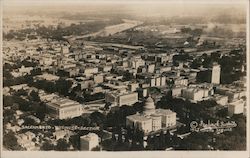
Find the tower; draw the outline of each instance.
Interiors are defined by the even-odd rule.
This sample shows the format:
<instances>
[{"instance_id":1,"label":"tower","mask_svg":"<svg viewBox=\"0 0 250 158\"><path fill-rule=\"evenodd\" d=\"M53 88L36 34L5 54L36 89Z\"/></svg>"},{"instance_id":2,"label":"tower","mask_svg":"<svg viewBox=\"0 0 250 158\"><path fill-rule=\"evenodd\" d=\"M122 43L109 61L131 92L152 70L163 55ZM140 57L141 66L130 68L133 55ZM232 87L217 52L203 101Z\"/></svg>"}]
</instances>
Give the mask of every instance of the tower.
<instances>
[{"instance_id":1,"label":"tower","mask_svg":"<svg viewBox=\"0 0 250 158\"><path fill-rule=\"evenodd\" d=\"M153 100L150 95L146 100L145 104L143 108L143 113L146 115L150 115L154 113L155 113L155 105Z\"/></svg>"},{"instance_id":2,"label":"tower","mask_svg":"<svg viewBox=\"0 0 250 158\"><path fill-rule=\"evenodd\" d=\"M212 74L211 83L218 84L220 84L220 78L221 68L219 64L215 63L214 62L212 70Z\"/></svg>"}]
</instances>

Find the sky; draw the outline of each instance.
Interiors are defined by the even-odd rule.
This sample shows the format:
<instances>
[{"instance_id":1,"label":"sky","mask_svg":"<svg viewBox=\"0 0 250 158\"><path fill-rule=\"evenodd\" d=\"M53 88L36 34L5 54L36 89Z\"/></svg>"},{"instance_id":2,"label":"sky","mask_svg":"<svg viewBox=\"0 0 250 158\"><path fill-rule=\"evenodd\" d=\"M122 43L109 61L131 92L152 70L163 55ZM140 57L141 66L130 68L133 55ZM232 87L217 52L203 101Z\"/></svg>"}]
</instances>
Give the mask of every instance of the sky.
<instances>
[{"instance_id":1,"label":"sky","mask_svg":"<svg viewBox=\"0 0 250 158\"><path fill-rule=\"evenodd\" d=\"M3 5L4 13L10 12L25 11L47 11L51 12L56 11L67 11L71 13L78 12L106 12L110 11L123 12L129 12L130 14L141 15L171 16L175 16L179 15L184 16L186 15L195 16L199 15L200 16L204 15L205 16L219 12L229 12L233 11L232 14L240 14L245 16L246 12L247 0L154 0L156 1L148 0L3 0Z\"/></svg>"}]
</instances>

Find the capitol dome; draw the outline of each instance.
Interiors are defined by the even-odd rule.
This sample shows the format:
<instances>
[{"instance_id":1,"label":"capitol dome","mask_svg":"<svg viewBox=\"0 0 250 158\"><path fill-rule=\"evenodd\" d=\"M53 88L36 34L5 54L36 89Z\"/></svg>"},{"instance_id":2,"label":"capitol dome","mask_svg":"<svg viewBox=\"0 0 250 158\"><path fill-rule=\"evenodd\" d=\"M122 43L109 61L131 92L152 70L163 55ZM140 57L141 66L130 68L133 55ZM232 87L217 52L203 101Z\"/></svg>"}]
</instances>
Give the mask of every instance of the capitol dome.
<instances>
[{"instance_id":1,"label":"capitol dome","mask_svg":"<svg viewBox=\"0 0 250 158\"><path fill-rule=\"evenodd\" d=\"M149 115L154 113L155 111L155 105L153 100L150 96L146 99L144 107L144 114Z\"/></svg>"}]
</instances>

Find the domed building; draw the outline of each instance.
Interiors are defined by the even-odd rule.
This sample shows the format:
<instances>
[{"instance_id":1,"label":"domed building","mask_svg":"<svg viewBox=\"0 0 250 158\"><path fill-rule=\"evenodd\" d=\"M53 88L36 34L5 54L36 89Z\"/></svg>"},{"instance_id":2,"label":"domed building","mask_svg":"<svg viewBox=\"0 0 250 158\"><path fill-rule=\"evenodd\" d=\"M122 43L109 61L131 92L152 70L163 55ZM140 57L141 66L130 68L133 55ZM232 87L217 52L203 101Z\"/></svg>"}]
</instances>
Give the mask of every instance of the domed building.
<instances>
[{"instance_id":1,"label":"domed building","mask_svg":"<svg viewBox=\"0 0 250 158\"><path fill-rule=\"evenodd\" d=\"M171 127L176 125L176 113L168 109L156 109L154 101L150 95L145 101L144 107L143 108L143 112L132 115L126 117L126 126L135 127L133 128L138 128L144 132L146 134L152 131L156 131L161 129Z\"/></svg>"},{"instance_id":2,"label":"domed building","mask_svg":"<svg viewBox=\"0 0 250 158\"><path fill-rule=\"evenodd\" d=\"M153 100L150 96L146 99L145 104L143 108L143 114L148 115L154 114L155 112L155 105Z\"/></svg>"}]
</instances>

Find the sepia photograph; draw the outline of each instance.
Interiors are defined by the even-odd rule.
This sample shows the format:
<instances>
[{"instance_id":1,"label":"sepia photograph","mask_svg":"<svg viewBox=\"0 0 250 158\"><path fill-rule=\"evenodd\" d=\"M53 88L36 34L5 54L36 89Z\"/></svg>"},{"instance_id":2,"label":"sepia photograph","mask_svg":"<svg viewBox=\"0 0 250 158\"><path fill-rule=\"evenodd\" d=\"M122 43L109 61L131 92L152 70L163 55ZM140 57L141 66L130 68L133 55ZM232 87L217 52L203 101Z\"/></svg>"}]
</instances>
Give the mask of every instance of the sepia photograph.
<instances>
[{"instance_id":1,"label":"sepia photograph","mask_svg":"<svg viewBox=\"0 0 250 158\"><path fill-rule=\"evenodd\" d=\"M249 81L249 40L249 0L203 0L199 1L165 0L127 0L21 0L1 0L1 64L2 69L1 84L1 154L2 158L13 157L34 157L38 155L61 155L69 158L75 154L79 157L94 157L101 156L128 157L150 157L171 155L178 157L186 157L197 152L215 157L237 157L240 153L242 158L249 158Z\"/></svg>"}]
</instances>

